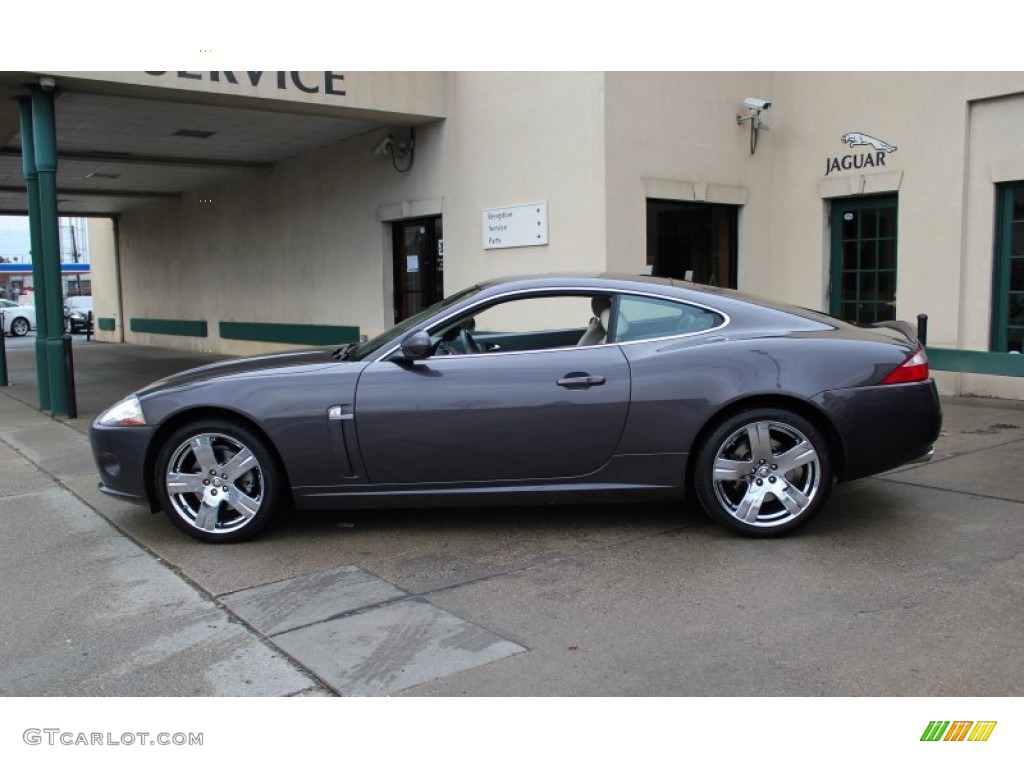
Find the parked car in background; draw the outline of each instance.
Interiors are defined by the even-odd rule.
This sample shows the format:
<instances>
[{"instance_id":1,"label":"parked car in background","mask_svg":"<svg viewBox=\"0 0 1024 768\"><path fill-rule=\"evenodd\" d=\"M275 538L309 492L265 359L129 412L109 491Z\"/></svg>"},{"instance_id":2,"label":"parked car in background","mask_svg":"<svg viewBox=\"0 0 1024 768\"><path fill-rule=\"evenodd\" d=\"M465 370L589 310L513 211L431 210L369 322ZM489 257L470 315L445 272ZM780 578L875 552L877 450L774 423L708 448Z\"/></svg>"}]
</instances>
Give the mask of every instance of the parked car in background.
<instances>
[{"instance_id":1,"label":"parked car in background","mask_svg":"<svg viewBox=\"0 0 1024 768\"><path fill-rule=\"evenodd\" d=\"M279 510L346 507L607 501L628 498L680 499L690 491L713 519L738 533L754 537L782 535L802 526L821 510L835 481L853 480L930 457L941 426L940 404L924 350L909 325L891 322L860 327L823 314L745 296L737 292L654 278L546 276L489 281L461 292L364 343L221 362L172 376L130 395L98 416L90 432L103 492L163 509L174 524L196 539L212 542L236 541L255 535Z\"/></svg>"},{"instance_id":2,"label":"parked car in background","mask_svg":"<svg viewBox=\"0 0 1024 768\"><path fill-rule=\"evenodd\" d=\"M74 296L67 299L64 306L65 331L69 333L85 332L92 321L93 301L91 296Z\"/></svg>"},{"instance_id":3,"label":"parked car in background","mask_svg":"<svg viewBox=\"0 0 1024 768\"><path fill-rule=\"evenodd\" d=\"M4 299L0 310L1 319L0 326L3 332L17 337L24 336L30 331L36 329L36 313L34 305L21 305Z\"/></svg>"}]
</instances>

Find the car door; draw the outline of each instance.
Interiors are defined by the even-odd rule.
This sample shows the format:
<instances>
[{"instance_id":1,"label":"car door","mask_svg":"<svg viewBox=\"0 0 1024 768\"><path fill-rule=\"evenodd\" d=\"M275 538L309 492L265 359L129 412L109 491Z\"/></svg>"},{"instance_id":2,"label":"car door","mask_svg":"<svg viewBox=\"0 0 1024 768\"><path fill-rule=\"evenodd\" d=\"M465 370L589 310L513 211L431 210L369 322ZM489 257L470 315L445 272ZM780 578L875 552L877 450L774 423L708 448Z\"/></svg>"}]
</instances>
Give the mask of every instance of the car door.
<instances>
[{"instance_id":1,"label":"car door","mask_svg":"<svg viewBox=\"0 0 1024 768\"><path fill-rule=\"evenodd\" d=\"M527 296L503 304L495 314L504 319L495 327L476 314L477 353L467 350L447 329L433 329L439 352L428 359L411 362L397 355L372 363L363 371L356 389L355 420L359 444L370 480L375 483L439 483L544 480L579 477L599 470L614 454L625 424L630 396L629 364L619 347L610 343L576 346L587 327L590 297L539 297L556 301L530 302ZM506 346L486 341L498 337ZM588 308L580 316L578 307Z\"/></svg>"}]
</instances>

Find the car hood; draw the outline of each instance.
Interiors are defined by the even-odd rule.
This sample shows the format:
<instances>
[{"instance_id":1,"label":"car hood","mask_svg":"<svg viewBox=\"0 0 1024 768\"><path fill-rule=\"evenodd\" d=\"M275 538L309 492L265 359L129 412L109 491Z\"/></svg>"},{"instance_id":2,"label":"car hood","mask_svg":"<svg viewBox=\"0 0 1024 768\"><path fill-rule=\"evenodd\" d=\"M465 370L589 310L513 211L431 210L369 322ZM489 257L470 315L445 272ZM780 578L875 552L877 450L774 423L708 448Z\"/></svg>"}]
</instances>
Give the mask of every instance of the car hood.
<instances>
[{"instance_id":1,"label":"car hood","mask_svg":"<svg viewBox=\"0 0 1024 768\"><path fill-rule=\"evenodd\" d=\"M205 384L215 381L260 376L271 376L284 375L331 365L349 365L336 360L334 356L337 347L326 347L313 350L294 351L247 357L222 361L184 371L161 379L138 391L139 397L149 397L163 392Z\"/></svg>"}]
</instances>

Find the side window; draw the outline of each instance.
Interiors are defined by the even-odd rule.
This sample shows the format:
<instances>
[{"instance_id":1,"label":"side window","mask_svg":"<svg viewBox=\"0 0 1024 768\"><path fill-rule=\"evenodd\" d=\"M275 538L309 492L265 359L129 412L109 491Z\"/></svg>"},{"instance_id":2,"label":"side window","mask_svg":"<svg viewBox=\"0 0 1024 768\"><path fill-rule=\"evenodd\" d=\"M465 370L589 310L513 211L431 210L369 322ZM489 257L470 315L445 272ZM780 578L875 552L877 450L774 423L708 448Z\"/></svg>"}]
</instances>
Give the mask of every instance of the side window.
<instances>
[{"instance_id":1,"label":"side window","mask_svg":"<svg viewBox=\"0 0 1024 768\"><path fill-rule=\"evenodd\" d=\"M619 310L615 323L615 341L621 342L657 338L692 333L716 327L724 323L724 317L712 311L699 307L670 300L646 297L624 295L620 299Z\"/></svg>"},{"instance_id":2,"label":"side window","mask_svg":"<svg viewBox=\"0 0 1024 768\"><path fill-rule=\"evenodd\" d=\"M611 296L576 294L555 295L545 294L510 299L490 305L431 330L431 338L437 354L477 354L498 352L531 351L605 343L611 305Z\"/></svg>"}]
</instances>

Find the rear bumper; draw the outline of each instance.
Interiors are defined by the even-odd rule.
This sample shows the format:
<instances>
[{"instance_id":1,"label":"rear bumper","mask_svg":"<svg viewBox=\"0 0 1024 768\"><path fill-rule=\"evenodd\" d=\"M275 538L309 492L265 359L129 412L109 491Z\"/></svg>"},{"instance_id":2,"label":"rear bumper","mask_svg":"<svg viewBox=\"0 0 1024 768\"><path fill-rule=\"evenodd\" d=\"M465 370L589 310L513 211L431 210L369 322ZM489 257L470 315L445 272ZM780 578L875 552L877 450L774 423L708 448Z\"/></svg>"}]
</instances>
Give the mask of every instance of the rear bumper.
<instances>
[{"instance_id":1,"label":"rear bumper","mask_svg":"<svg viewBox=\"0 0 1024 768\"><path fill-rule=\"evenodd\" d=\"M907 464L930 460L942 423L941 407L934 381L930 379L923 382L855 388L823 392L813 400L829 417L841 443L843 457L840 468L840 480L851 480L879 473Z\"/></svg>"},{"instance_id":2,"label":"rear bumper","mask_svg":"<svg viewBox=\"0 0 1024 768\"><path fill-rule=\"evenodd\" d=\"M934 455L934 447L929 447L928 451L923 455L911 460L906 463L910 464L920 464L927 463L931 461Z\"/></svg>"}]
</instances>

